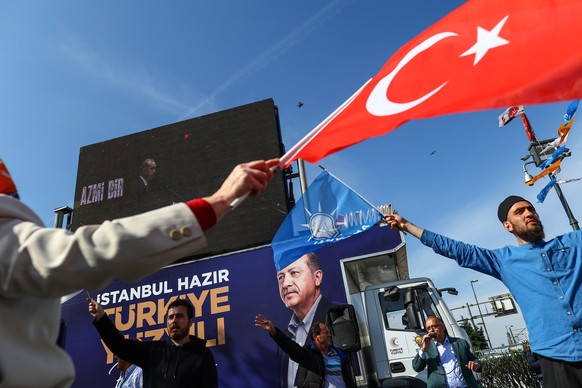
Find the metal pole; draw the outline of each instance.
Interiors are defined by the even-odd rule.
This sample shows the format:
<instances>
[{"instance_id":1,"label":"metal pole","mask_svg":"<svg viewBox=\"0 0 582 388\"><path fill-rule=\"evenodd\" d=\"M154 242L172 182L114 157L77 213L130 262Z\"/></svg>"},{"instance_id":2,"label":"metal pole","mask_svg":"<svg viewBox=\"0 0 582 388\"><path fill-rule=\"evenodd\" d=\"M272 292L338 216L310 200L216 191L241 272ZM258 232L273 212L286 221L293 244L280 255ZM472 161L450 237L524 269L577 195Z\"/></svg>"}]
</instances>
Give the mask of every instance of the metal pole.
<instances>
[{"instance_id":1,"label":"metal pole","mask_svg":"<svg viewBox=\"0 0 582 388\"><path fill-rule=\"evenodd\" d=\"M575 219L573 214L566 199L565 198L561 189L561 188L558 183L555 183L554 187L557 195L568 217L569 222L573 229L574 230L580 230L577 220ZM552 178L555 178L552 173Z\"/></svg>"},{"instance_id":2,"label":"metal pole","mask_svg":"<svg viewBox=\"0 0 582 388\"><path fill-rule=\"evenodd\" d=\"M474 318L471 312L470 307L468 302L467 304L466 303L467 307L467 308L469 312L469 314L473 327L477 328L477 327L474 321Z\"/></svg>"},{"instance_id":3,"label":"metal pole","mask_svg":"<svg viewBox=\"0 0 582 388\"><path fill-rule=\"evenodd\" d=\"M307 180L306 176L305 167L303 159L297 159L299 175L300 183L300 187L302 195L304 194L307 189Z\"/></svg>"},{"instance_id":4,"label":"metal pole","mask_svg":"<svg viewBox=\"0 0 582 388\"><path fill-rule=\"evenodd\" d=\"M509 333L511 337L513 345L517 345L517 343L512 331L512 327L514 326L510 325L509 328Z\"/></svg>"},{"instance_id":5,"label":"metal pole","mask_svg":"<svg viewBox=\"0 0 582 388\"><path fill-rule=\"evenodd\" d=\"M511 329L512 325L505 325L506 329L506 334L509 346L515 345L513 338L513 336L511 332Z\"/></svg>"},{"instance_id":6,"label":"metal pole","mask_svg":"<svg viewBox=\"0 0 582 388\"><path fill-rule=\"evenodd\" d=\"M475 298L476 303L478 308L481 319L485 333L487 338L486 338L489 345L489 348L492 349L492 346L483 316L481 310L475 291L473 284L473 283L479 281L477 280L471 280L470 282Z\"/></svg>"}]
</instances>

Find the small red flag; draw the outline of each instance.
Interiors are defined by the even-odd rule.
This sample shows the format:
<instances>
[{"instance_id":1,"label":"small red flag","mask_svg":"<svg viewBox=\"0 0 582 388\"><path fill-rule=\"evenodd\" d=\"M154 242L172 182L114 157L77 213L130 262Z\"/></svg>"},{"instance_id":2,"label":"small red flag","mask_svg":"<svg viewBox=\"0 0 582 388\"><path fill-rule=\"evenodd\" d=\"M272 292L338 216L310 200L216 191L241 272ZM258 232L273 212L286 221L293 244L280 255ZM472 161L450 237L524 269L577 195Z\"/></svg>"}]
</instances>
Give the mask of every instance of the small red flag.
<instances>
[{"instance_id":1,"label":"small red flag","mask_svg":"<svg viewBox=\"0 0 582 388\"><path fill-rule=\"evenodd\" d=\"M582 94L582 39L578 38L582 30L582 0L507 0L501 1L473 0L465 3L405 45L392 56L379 73L284 156L281 164L287 166L294 160L300 158L312 162L371 137L382 135L412 119L427 118L446 114L579 98Z\"/></svg>"},{"instance_id":2,"label":"small red flag","mask_svg":"<svg viewBox=\"0 0 582 388\"><path fill-rule=\"evenodd\" d=\"M519 105L521 106L513 106L508 108L498 117L499 127L501 127L509 123L510 122L520 114L524 113L524 109L523 105Z\"/></svg>"}]
</instances>

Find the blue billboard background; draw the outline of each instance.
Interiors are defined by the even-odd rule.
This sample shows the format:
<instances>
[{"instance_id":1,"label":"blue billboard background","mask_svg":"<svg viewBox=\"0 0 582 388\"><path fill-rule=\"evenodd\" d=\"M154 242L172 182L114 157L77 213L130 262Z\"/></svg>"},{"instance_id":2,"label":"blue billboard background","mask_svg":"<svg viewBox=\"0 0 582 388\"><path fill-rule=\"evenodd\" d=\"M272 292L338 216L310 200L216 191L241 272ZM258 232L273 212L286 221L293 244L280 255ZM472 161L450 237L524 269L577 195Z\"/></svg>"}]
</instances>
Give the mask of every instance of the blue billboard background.
<instances>
[{"instance_id":1,"label":"blue billboard background","mask_svg":"<svg viewBox=\"0 0 582 388\"><path fill-rule=\"evenodd\" d=\"M122 282L115 282L105 289L91 292L93 298L101 298L104 307L124 335L145 340L153 340L153 333L161 333L165 327L164 315L166 306L173 296L194 298L195 311L194 326L196 335L207 340L216 360L220 387L277 387L281 373L277 346L265 331L254 326L254 318L259 312L269 318L280 328L285 328L292 314L280 299L271 246L264 246L258 248L178 265L163 269L137 283L129 285ZM114 364L101 342L88 311L85 292L81 292L63 304L62 313L66 329L65 338L65 348L74 361L76 372L75 387L113 387L119 374L116 370L107 375ZM324 273L321 293L328 299L337 303L346 303L340 264L341 259L394 249L402 243L399 233L386 228L375 227L365 232L317 251ZM138 298L138 291L142 292L148 288L160 294Z\"/></svg>"}]
</instances>

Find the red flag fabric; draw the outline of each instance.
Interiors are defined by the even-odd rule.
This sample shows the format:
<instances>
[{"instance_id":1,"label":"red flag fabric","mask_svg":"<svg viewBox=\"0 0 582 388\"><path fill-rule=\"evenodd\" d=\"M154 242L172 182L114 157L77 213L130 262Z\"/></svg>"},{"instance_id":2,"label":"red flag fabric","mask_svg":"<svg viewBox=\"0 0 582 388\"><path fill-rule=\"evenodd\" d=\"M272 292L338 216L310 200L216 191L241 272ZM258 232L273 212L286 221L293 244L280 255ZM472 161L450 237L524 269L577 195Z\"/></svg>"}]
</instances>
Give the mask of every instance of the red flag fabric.
<instances>
[{"instance_id":1,"label":"red flag fabric","mask_svg":"<svg viewBox=\"0 0 582 388\"><path fill-rule=\"evenodd\" d=\"M524 108L523 105L519 105L521 106L513 106L506 109L498 118L499 127L501 127L507 124L513 120L516 117L524 112Z\"/></svg>"},{"instance_id":2,"label":"red flag fabric","mask_svg":"<svg viewBox=\"0 0 582 388\"><path fill-rule=\"evenodd\" d=\"M0 194L13 194L17 192L16 187L8 170L2 159L0 159Z\"/></svg>"},{"instance_id":3,"label":"red flag fabric","mask_svg":"<svg viewBox=\"0 0 582 388\"><path fill-rule=\"evenodd\" d=\"M538 140L529 121L525 112L522 112L521 115L523 125L527 136L530 142L538 142Z\"/></svg>"},{"instance_id":4,"label":"red flag fabric","mask_svg":"<svg viewBox=\"0 0 582 388\"><path fill-rule=\"evenodd\" d=\"M582 97L582 39L578 38L582 30L582 0L506 0L502 1L470 0L449 14L405 45L393 55L379 72L352 97L287 153L281 160L286 167L294 160L300 158L313 162L368 138L384 134L412 119L426 118L453 113L573 99Z\"/></svg>"}]
</instances>

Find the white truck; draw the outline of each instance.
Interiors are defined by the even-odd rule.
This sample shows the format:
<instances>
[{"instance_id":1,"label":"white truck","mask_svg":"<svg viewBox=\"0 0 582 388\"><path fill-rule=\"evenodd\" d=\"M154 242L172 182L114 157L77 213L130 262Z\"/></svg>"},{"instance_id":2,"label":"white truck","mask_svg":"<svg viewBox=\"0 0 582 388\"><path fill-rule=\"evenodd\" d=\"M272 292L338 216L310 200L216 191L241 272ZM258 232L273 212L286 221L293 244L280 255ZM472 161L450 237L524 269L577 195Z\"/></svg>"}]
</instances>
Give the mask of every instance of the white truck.
<instances>
[{"instance_id":1,"label":"white truck","mask_svg":"<svg viewBox=\"0 0 582 388\"><path fill-rule=\"evenodd\" d=\"M449 335L463 338L470 342L465 330L459 326L442 298L442 291L457 295L453 288L438 289L429 278L421 278L407 279L407 264L405 244L402 240L402 244L388 251L371 253L359 256L346 257L340 261L342 276L348 302L353 308L352 312L332 312L330 318L339 324L351 315L357 316L359 349L357 356L359 370L358 385L366 387L425 387L426 370L417 374L412 368L412 361L418 350L419 346L415 340L426 333L424 323L428 316L438 316L443 320ZM391 262L397 263L392 269L385 264ZM402 270L406 271L405 277L400 275ZM330 322L333 329L337 324Z\"/></svg>"}]
</instances>

